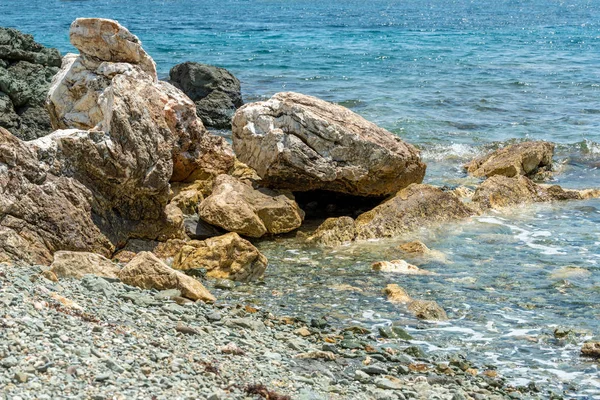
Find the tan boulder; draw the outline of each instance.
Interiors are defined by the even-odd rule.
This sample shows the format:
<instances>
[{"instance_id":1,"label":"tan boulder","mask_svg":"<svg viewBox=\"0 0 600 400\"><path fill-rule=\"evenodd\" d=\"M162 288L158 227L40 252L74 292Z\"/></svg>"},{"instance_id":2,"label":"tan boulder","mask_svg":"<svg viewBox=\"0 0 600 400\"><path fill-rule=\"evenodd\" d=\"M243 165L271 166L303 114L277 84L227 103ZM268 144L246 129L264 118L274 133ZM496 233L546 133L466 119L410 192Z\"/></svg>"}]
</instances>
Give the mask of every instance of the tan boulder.
<instances>
[{"instance_id":1,"label":"tan boulder","mask_svg":"<svg viewBox=\"0 0 600 400\"><path fill-rule=\"evenodd\" d=\"M425 260L431 260L445 263L449 261L448 260L445 254L439 251L429 249L425 244L420 241L413 241L404 243L398 246L398 249L404 253L408 256L414 259Z\"/></svg>"},{"instance_id":2,"label":"tan boulder","mask_svg":"<svg viewBox=\"0 0 600 400\"><path fill-rule=\"evenodd\" d=\"M552 164L552 160L554 149L554 144L542 141L531 141L510 145L478 158L465 165L465 168L469 174L478 177L489 177L497 175L502 175L508 177L512 177L521 175L528 176L532 176L542 169L549 169Z\"/></svg>"},{"instance_id":3,"label":"tan boulder","mask_svg":"<svg viewBox=\"0 0 600 400\"><path fill-rule=\"evenodd\" d=\"M372 264L371 268L376 271L392 273L408 275L435 275L435 272L428 271L421 269L414 265L410 264L403 260L394 260L390 261L379 261Z\"/></svg>"},{"instance_id":4,"label":"tan boulder","mask_svg":"<svg viewBox=\"0 0 600 400\"><path fill-rule=\"evenodd\" d=\"M600 191L594 190L568 190L556 185L549 186L536 184L528 178L521 176L510 178L498 175L490 178L483 182L477 189L472 199L472 203L483 210L490 209L500 209L525 204L541 202L572 200L580 200L598 196Z\"/></svg>"},{"instance_id":5,"label":"tan boulder","mask_svg":"<svg viewBox=\"0 0 600 400\"><path fill-rule=\"evenodd\" d=\"M420 228L458 220L468 217L473 214L472 210L464 204L453 194L429 185L419 184L414 184L401 190L394 196L373 209L360 215L355 221L356 240L364 240L400 236L414 231Z\"/></svg>"},{"instance_id":6,"label":"tan boulder","mask_svg":"<svg viewBox=\"0 0 600 400\"><path fill-rule=\"evenodd\" d=\"M384 294L386 294L388 301L398 304L406 304L409 311L413 313L417 318L427 320L447 320L448 318L445 311L434 301L412 299L407 292L403 288L396 284L388 284L384 290Z\"/></svg>"},{"instance_id":7,"label":"tan boulder","mask_svg":"<svg viewBox=\"0 0 600 400\"><path fill-rule=\"evenodd\" d=\"M198 214L204 221L229 231L252 237L260 237L266 234L277 234L289 232L299 227L304 217L304 213L291 196L287 196L268 189L255 190L249 185L229 175L220 175L216 179L212 194L200 204Z\"/></svg>"},{"instance_id":8,"label":"tan boulder","mask_svg":"<svg viewBox=\"0 0 600 400\"><path fill-rule=\"evenodd\" d=\"M306 239L307 242L326 247L336 247L353 241L356 235L354 225L354 220L350 217L344 216L337 218L328 218L317 228L315 232Z\"/></svg>"},{"instance_id":9,"label":"tan boulder","mask_svg":"<svg viewBox=\"0 0 600 400\"><path fill-rule=\"evenodd\" d=\"M173 260L173 268L181 270L196 269L205 269L207 277L219 279L228 279L236 281L248 281L262 277L268 264L266 257L248 241L242 238L236 233L230 233L202 241L192 241L185 244Z\"/></svg>"},{"instance_id":10,"label":"tan boulder","mask_svg":"<svg viewBox=\"0 0 600 400\"><path fill-rule=\"evenodd\" d=\"M51 270L58 278L68 277L80 279L87 274L110 278L117 278L120 268L110 260L98 254L83 252L59 251L54 254L54 260L51 266Z\"/></svg>"},{"instance_id":11,"label":"tan boulder","mask_svg":"<svg viewBox=\"0 0 600 400\"><path fill-rule=\"evenodd\" d=\"M416 149L389 132L368 121L344 107L298 93L285 92L276 94L270 100L247 104L237 110L232 122L233 144L235 152L240 160L256 170L265 186L296 191L306 191L320 189L364 196L380 196L390 194L413 183L422 182L426 167Z\"/></svg>"},{"instance_id":12,"label":"tan boulder","mask_svg":"<svg viewBox=\"0 0 600 400\"><path fill-rule=\"evenodd\" d=\"M600 358L600 342L591 342L591 341L583 344L581 351L581 354L588 357L599 358Z\"/></svg>"},{"instance_id":13,"label":"tan boulder","mask_svg":"<svg viewBox=\"0 0 600 400\"><path fill-rule=\"evenodd\" d=\"M217 299L197 280L169 267L153 254L149 252L139 252L119 273L119 278L126 284L144 289L155 289L159 290L176 289L180 291L183 297L193 300L201 300L207 302L213 302Z\"/></svg>"}]
</instances>

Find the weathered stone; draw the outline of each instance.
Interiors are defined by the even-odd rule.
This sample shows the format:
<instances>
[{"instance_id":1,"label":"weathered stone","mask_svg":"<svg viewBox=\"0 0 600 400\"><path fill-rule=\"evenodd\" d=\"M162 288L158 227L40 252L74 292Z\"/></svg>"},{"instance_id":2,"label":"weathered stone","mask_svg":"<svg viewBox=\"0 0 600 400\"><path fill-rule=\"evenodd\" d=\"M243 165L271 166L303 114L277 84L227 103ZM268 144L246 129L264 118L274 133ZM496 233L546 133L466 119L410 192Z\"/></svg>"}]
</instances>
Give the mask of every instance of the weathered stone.
<instances>
[{"instance_id":1,"label":"weathered stone","mask_svg":"<svg viewBox=\"0 0 600 400\"><path fill-rule=\"evenodd\" d=\"M476 159L465 165L465 168L469 174L478 177L489 177L497 175L502 175L508 177L512 177L520 175L529 176L533 175L541 169L548 169L551 167L554 148L554 144L548 142L538 141L532 141L507 146L496 151Z\"/></svg>"},{"instance_id":2,"label":"weathered stone","mask_svg":"<svg viewBox=\"0 0 600 400\"><path fill-rule=\"evenodd\" d=\"M499 175L490 178L483 182L477 189L472 199L472 203L484 210L491 208L498 209L524 204L539 202L574 200L580 200L600 196L600 191L591 189L587 190L568 190L556 185L549 186L536 184L528 178L521 176L511 178Z\"/></svg>"},{"instance_id":3,"label":"weathered stone","mask_svg":"<svg viewBox=\"0 0 600 400\"><path fill-rule=\"evenodd\" d=\"M387 296L387 300L393 303L409 303L412 299L408 294L403 288L396 284L388 284L384 290L384 294Z\"/></svg>"},{"instance_id":4,"label":"weathered stone","mask_svg":"<svg viewBox=\"0 0 600 400\"><path fill-rule=\"evenodd\" d=\"M388 284L384 290L384 295L385 293L389 302L400 304L406 304L409 311L413 313L418 319L433 320L447 320L448 318L445 312L436 302L432 301L412 299L403 288L396 284Z\"/></svg>"},{"instance_id":5,"label":"weathered stone","mask_svg":"<svg viewBox=\"0 0 600 400\"><path fill-rule=\"evenodd\" d=\"M413 146L405 143L389 132L364 119L346 108L312 97L295 93L287 92L277 94L269 100L245 105L236 112L232 124L234 149L240 160L256 170L266 186L297 191L306 191L320 189L364 196L377 196L390 194L411 184L422 182L426 166L421 161L419 153Z\"/></svg>"},{"instance_id":6,"label":"weathered stone","mask_svg":"<svg viewBox=\"0 0 600 400\"><path fill-rule=\"evenodd\" d=\"M220 175L216 179L212 194L200 204L198 213L201 218L210 224L218 226L228 231L252 237L260 237L266 234L278 234L292 231L300 226L304 217L304 213L298 206L291 195L287 196L268 189L255 190L248 184L228 175Z\"/></svg>"},{"instance_id":7,"label":"weathered stone","mask_svg":"<svg viewBox=\"0 0 600 400\"><path fill-rule=\"evenodd\" d=\"M192 62L186 62L175 66L170 71L170 82L180 89L194 101L196 105L197 114L202 120L205 126L226 129L231 129L231 121L236 109L242 106L242 98L239 80L225 69L209 65Z\"/></svg>"},{"instance_id":8,"label":"weathered stone","mask_svg":"<svg viewBox=\"0 0 600 400\"><path fill-rule=\"evenodd\" d=\"M587 342L583 344L581 351L582 355L590 357L599 358L600 358L600 342Z\"/></svg>"},{"instance_id":9,"label":"weathered stone","mask_svg":"<svg viewBox=\"0 0 600 400\"><path fill-rule=\"evenodd\" d=\"M86 274L90 274L103 277L113 278L117 278L120 268L110 260L98 254L83 252L59 251L54 254L54 260L51 266L51 271L59 277L68 277L80 279Z\"/></svg>"},{"instance_id":10,"label":"weathered stone","mask_svg":"<svg viewBox=\"0 0 600 400\"><path fill-rule=\"evenodd\" d=\"M193 300L201 300L207 302L215 302L214 296L197 280L171 268L165 264L153 254L149 252L140 252L119 272L119 278L126 284L146 289L155 289L159 290L176 289L180 291L183 296Z\"/></svg>"},{"instance_id":11,"label":"weathered stone","mask_svg":"<svg viewBox=\"0 0 600 400\"><path fill-rule=\"evenodd\" d=\"M419 228L458 220L468 217L473 214L472 210L461 202L456 196L449 192L445 192L435 187L422 184L414 184L401 190L394 196L372 210L360 215L354 222L358 240L363 240L398 236L412 232Z\"/></svg>"},{"instance_id":12,"label":"weathered stone","mask_svg":"<svg viewBox=\"0 0 600 400\"><path fill-rule=\"evenodd\" d=\"M180 270L197 269L206 269L206 276L217 279L229 279L237 281L246 281L261 278L268 264L266 257L259 252L252 244L235 233L230 233L225 235L212 238L202 241L192 241L184 245L173 261L173 267Z\"/></svg>"},{"instance_id":13,"label":"weathered stone","mask_svg":"<svg viewBox=\"0 0 600 400\"><path fill-rule=\"evenodd\" d=\"M14 29L0 27L0 127L8 129L16 136L24 140L31 140L48 134L51 130L50 118L44 107L45 98L51 82L52 76L56 74L61 63L60 53L56 49L46 48L35 41L31 35L24 34Z\"/></svg>"},{"instance_id":14,"label":"weathered stone","mask_svg":"<svg viewBox=\"0 0 600 400\"><path fill-rule=\"evenodd\" d=\"M354 220L350 217L343 216L338 218L329 218L324 221L311 236L310 236L305 240L309 243L313 243L321 246L330 247L336 247L353 241L356 235L354 224Z\"/></svg>"},{"instance_id":15,"label":"weathered stone","mask_svg":"<svg viewBox=\"0 0 600 400\"><path fill-rule=\"evenodd\" d=\"M393 260L391 261L381 261L373 263L371 267L373 270L377 271L393 273L408 275L435 275L435 272L428 271L421 269L414 265L410 264L403 260Z\"/></svg>"},{"instance_id":16,"label":"weathered stone","mask_svg":"<svg viewBox=\"0 0 600 400\"><path fill-rule=\"evenodd\" d=\"M411 242L404 243L397 247L400 250L408 256L414 259L417 265L424 261L431 260L444 263L449 262L445 254L439 251L430 249L423 243L419 241L413 241Z\"/></svg>"}]
</instances>

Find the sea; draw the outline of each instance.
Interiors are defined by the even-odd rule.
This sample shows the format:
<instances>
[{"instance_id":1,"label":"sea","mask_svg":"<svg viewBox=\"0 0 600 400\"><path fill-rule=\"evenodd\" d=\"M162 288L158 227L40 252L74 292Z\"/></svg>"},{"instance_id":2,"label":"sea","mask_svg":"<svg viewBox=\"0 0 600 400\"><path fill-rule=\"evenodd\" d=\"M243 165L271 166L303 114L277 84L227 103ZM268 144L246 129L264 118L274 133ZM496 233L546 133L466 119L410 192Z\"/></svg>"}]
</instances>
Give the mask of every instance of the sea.
<instances>
[{"instance_id":1,"label":"sea","mask_svg":"<svg viewBox=\"0 0 600 400\"><path fill-rule=\"evenodd\" d=\"M224 66L240 79L245 102L259 101L281 91L301 92L343 105L418 147L428 167L425 183L443 186L475 185L479 182L466 176L461 165L477 156L499 147L526 140L544 140L556 142L554 183L570 188L600 187L600 0L218 0L0 0L0 26L14 27L31 34L44 45L58 48L62 53L75 52L68 39L69 24L77 17L115 18L141 39L146 50L156 61L160 78L167 78L171 67L186 60ZM378 327L397 323L407 329L424 350L442 358L459 352L485 369L495 369L513 386L526 386L534 381L545 399L552 392L576 399L600 399L599 362L579 356L583 341L600 338L600 199L584 201L533 205L483 215L452 225L417 232L410 238L359 243L331 250L310 248L292 236L256 243L271 261L261 285L239 285L232 291L213 289L221 301L244 301L292 315L323 316L334 324L360 324L377 332ZM430 276L396 276L370 270L371 262L402 257L397 245L408 239L420 239L446 257L420 262L420 267L438 273ZM404 308L386 302L381 290L388 283L399 283L414 297L436 301L448 311L450 320L441 324L418 321Z\"/></svg>"}]
</instances>

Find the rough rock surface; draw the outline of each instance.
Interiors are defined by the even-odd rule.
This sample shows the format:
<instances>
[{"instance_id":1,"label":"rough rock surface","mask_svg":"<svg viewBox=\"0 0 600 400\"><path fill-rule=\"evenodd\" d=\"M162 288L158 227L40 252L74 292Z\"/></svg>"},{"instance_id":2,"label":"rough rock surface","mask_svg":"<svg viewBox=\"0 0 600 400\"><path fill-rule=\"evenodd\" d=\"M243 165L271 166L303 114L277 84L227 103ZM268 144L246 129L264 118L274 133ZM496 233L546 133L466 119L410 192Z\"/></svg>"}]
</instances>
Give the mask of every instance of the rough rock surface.
<instances>
[{"instance_id":1,"label":"rough rock surface","mask_svg":"<svg viewBox=\"0 0 600 400\"><path fill-rule=\"evenodd\" d=\"M418 260L422 261L427 260L431 260L444 263L448 262L447 256L444 253L437 250L432 250L428 248L425 244L420 241L412 241L410 242L404 243L398 246L398 249L404 253L408 257ZM419 265L419 262L414 262L418 265Z\"/></svg>"},{"instance_id":2,"label":"rough rock surface","mask_svg":"<svg viewBox=\"0 0 600 400\"><path fill-rule=\"evenodd\" d=\"M213 127L221 129L231 129L231 121L236 109L243 105L239 80L224 68L193 62L186 62L175 66L170 71L169 82L180 89L195 102L197 114L201 119L205 126Z\"/></svg>"},{"instance_id":3,"label":"rough rock surface","mask_svg":"<svg viewBox=\"0 0 600 400\"><path fill-rule=\"evenodd\" d=\"M389 302L400 304L406 304L409 311L413 313L417 318L427 320L438 320L442 321L448 319L446 312L434 301L413 299L403 288L396 284L388 284L384 290L384 295L385 293Z\"/></svg>"},{"instance_id":4,"label":"rough rock surface","mask_svg":"<svg viewBox=\"0 0 600 400\"><path fill-rule=\"evenodd\" d=\"M269 189L264 189L255 190L249 185L229 175L220 175L216 179L212 194L201 203L198 209L199 216L208 223L218 226L228 231L252 237L260 237L266 234L278 234L292 231L300 226L304 217L304 213L292 198Z\"/></svg>"},{"instance_id":5,"label":"rough rock surface","mask_svg":"<svg viewBox=\"0 0 600 400\"><path fill-rule=\"evenodd\" d=\"M171 268L164 263L153 254L149 252L139 252L119 273L119 278L126 284L144 289L155 289L159 290L176 289L180 291L183 296L192 300L199 300L213 302L217 299L197 280Z\"/></svg>"},{"instance_id":6,"label":"rough rock surface","mask_svg":"<svg viewBox=\"0 0 600 400\"><path fill-rule=\"evenodd\" d=\"M209 134L196 116L194 104L180 91L167 83L157 81L152 61L143 51L137 39L114 21L91 19L78 19L72 24L71 39L81 52L79 56L69 55L64 58L62 69L53 81L49 96L49 107L55 128L80 128L60 130L31 142L23 143L4 131L0 132L0 181L7 182L1 186L4 193L0 201L0 259L23 259L33 262L49 262L53 252L60 250L89 251L108 256L112 253L114 244L121 245L131 238L158 239L185 237L182 212L176 207L167 205L171 181L194 180L228 172L234 165L235 159L231 150L223 139Z\"/></svg>"},{"instance_id":7,"label":"rough rock surface","mask_svg":"<svg viewBox=\"0 0 600 400\"><path fill-rule=\"evenodd\" d=\"M535 175L539 170L551 168L554 149L554 144L542 141L532 141L507 146L496 151L476 159L465 165L465 168L469 174L478 177L489 177L497 175L502 175L508 177L512 177L520 175L529 176Z\"/></svg>"},{"instance_id":8,"label":"rough rock surface","mask_svg":"<svg viewBox=\"0 0 600 400\"><path fill-rule=\"evenodd\" d=\"M354 225L354 220L350 217L344 216L337 218L328 218L319 226L313 234L305 240L309 243L313 243L321 246L330 247L336 247L353 241L356 235Z\"/></svg>"},{"instance_id":9,"label":"rough rock surface","mask_svg":"<svg viewBox=\"0 0 600 400\"><path fill-rule=\"evenodd\" d=\"M228 279L236 281L247 281L257 279L263 276L268 263L266 257L248 241L242 238L235 232L201 241L195 241L187 242L173 260L173 268L181 270L196 269L205 269L207 277L219 279Z\"/></svg>"},{"instance_id":10,"label":"rough rock surface","mask_svg":"<svg viewBox=\"0 0 600 400\"><path fill-rule=\"evenodd\" d=\"M285 92L276 94L269 100L245 105L236 112L232 124L234 150L240 160L256 170L266 186L297 191L306 191L320 189L364 196L379 196L393 193L413 183L422 182L426 167L416 149L383 129L345 108L316 98L296 93Z\"/></svg>"},{"instance_id":11,"label":"rough rock surface","mask_svg":"<svg viewBox=\"0 0 600 400\"><path fill-rule=\"evenodd\" d=\"M372 210L360 215L355 222L355 227L357 234L356 239L361 240L399 236L414 231L419 228L441 223L449 222L468 217L473 214L472 210L465 205L453 194L432 186L421 184L414 184L401 190L394 196Z\"/></svg>"},{"instance_id":12,"label":"rough rock surface","mask_svg":"<svg viewBox=\"0 0 600 400\"><path fill-rule=\"evenodd\" d=\"M583 344L581 351L582 355L595 358L600 358L600 342L587 342Z\"/></svg>"},{"instance_id":13,"label":"rough rock surface","mask_svg":"<svg viewBox=\"0 0 600 400\"><path fill-rule=\"evenodd\" d=\"M54 254L54 260L51 266L51 270L58 278L67 277L81 279L85 275L90 274L103 277L112 278L117 278L120 268L110 260L98 254L83 252L59 251Z\"/></svg>"},{"instance_id":14,"label":"rough rock surface","mask_svg":"<svg viewBox=\"0 0 600 400\"><path fill-rule=\"evenodd\" d=\"M24 140L31 140L48 134L52 130L48 113L45 109L44 105L46 97L52 78L58 71L61 64L61 56L57 49L47 48L36 42L31 35L24 34L14 29L0 27L0 126L9 130L16 136Z\"/></svg>"},{"instance_id":15,"label":"rough rock surface","mask_svg":"<svg viewBox=\"0 0 600 400\"><path fill-rule=\"evenodd\" d=\"M500 209L513 206L538 202L558 201L569 200L580 200L600 196L600 190L568 190L556 185L549 186L536 184L528 178L523 176L519 176L511 178L499 175L490 178L483 182L477 189L472 199L472 203L484 210L489 209Z\"/></svg>"},{"instance_id":16,"label":"rough rock surface","mask_svg":"<svg viewBox=\"0 0 600 400\"><path fill-rule=\"evenodd\" d=\"M376 271L394 273L408 275L433 275L436 273L421 269L414 265L410 264L403 260L393 260L391 261L379 261L372 264L371 268Z\"/></svg>"}]
</instances>

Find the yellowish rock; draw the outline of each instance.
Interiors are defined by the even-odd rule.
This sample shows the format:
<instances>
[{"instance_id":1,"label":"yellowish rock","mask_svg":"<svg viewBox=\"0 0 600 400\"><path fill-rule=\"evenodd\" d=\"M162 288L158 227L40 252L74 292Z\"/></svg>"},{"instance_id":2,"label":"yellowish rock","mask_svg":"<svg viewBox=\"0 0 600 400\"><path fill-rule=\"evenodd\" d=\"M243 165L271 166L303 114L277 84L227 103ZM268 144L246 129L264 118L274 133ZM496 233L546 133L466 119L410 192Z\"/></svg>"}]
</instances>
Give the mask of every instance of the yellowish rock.
<instances>
[{"instance_id":1,"label":"yellowish rock","mask_svg":"<svg viewBox=\"0 0 600 400\"><path fill-rule=\"evenodd\" d=\"M550 274L550 279L562 279L577 278L581 278L586 277L591 275L591 272L588 270L580 267L572 266L567 266L558 269L554 271Z\"/></svg>"},{"instance_id":2,"label":"yellowish rock","mask_svg":"<svg viewBox=\"0 0 600 400\"><path fill-rule=\"evenodd\" d=\"M149 252L140 252L120 271L119 278L126 284L146 289L155 289L160 290L177 289L181 292L183 296L193 300L201 300L207 302L213 302L217 299L197 280L169 267L153 254Z\"/></svg>"},{"instance_id":3,"label":"yellowish rock","mask_svg":"<svg viewBox=\"0 0 600 400\"><path fill-rule=\"evenodd\" d=\"M112 261L98 254L86 252L58 251L54 255L54 260L51 266L51 270L57 277L62 278L68 277L80 279L87 274L110 278L117 278L120 268Z\"/></svg>"},{"instance_id":4,"label":"yellowish rock","mask_svg":"<svg viewBox=\"0 0 600 400\"><path fill-rule=\"evenodd\" d=\"M263 276L268 263L266 257L254 246L248 241L242 238L236 233L231 233L224 235L207 239L203 241L191 241L186 243L175 257L173 263L173 268L181 270L196 269L205 269L207 277L218 279L229 279L237 281L247 281L257 279Z\"/></svg>"},{"instance_id":5,"label":"yellowish rock","mask_svg":"<svg viewBox=\"0 0 600 400\"><path fill-rule=\"evenodd\" d=\"M307 243L312 243L326 247L336 247L353 241L356 235L354 225L354 221L351 217L344 216L337 218L328 218L319 226L315 232L306 239Z\"/></svg>"},{"instance_id":6,"label":"yellowish rock","mask_svg":"<svg viewBox=\"0 0 600 400\"><path fill-rule=\"evenodd\" d=\"M376 271L386 272L409 275L435 275L435 273L430 271L423 270L414 265L410 264L403 260L393 260L391 261L382 261L376 262L372 264L371 268Z\"/></svg>"},{"instance_id":7,"label":"yellowish rock","mask_svg":"<svg viewBox=\"0 0 600 400\"><path fill-rule=\"evenodd\" d=\"M408 294L403 288L396 284L388 284L384 290L384 292L387 296L387 300L393 303L398 303L402 304L410 302L412 299Z\"/></svg>"}]
</instances>

